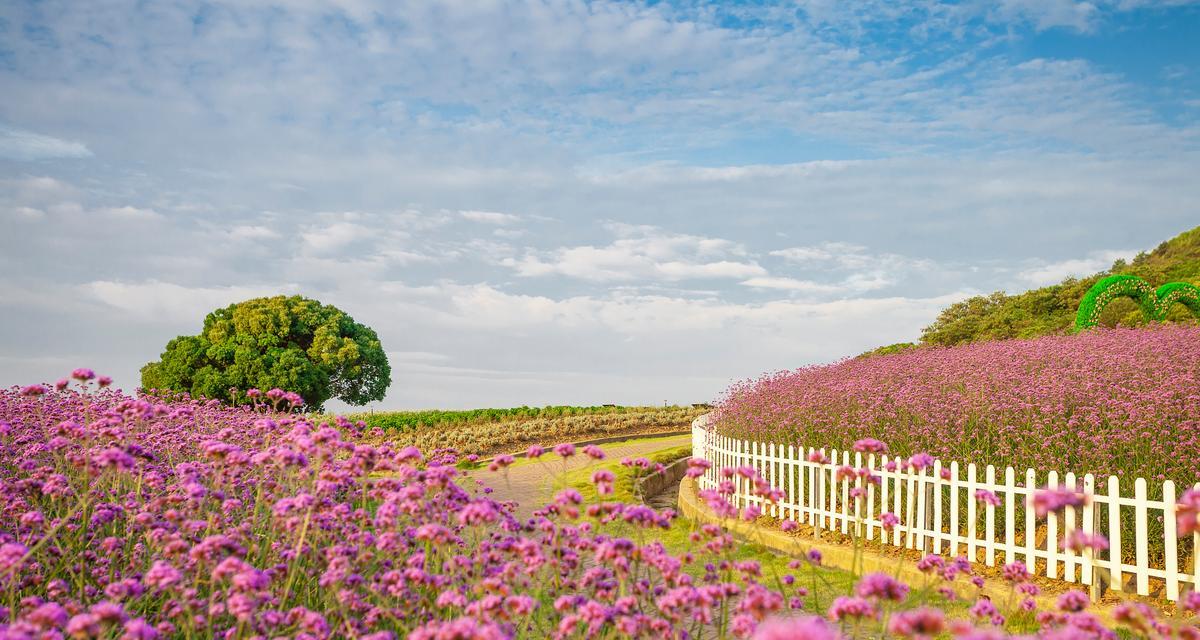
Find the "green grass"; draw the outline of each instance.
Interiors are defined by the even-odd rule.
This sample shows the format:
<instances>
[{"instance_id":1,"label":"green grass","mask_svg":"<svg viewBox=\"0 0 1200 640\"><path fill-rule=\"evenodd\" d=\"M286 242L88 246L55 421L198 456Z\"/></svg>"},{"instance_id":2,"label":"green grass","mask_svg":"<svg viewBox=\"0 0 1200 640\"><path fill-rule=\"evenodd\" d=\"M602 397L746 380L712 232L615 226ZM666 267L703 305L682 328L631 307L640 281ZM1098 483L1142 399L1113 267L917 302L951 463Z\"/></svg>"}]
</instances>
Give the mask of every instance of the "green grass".
<instances>
[{"instance_id":1,"label":"green grass","mask_svg":"<svg viewBox=\"0 0 1200 640\"><path fill-rule=\"evenodd\" d=\"M605 415L645 412L663 409L665 407L633 407L608 405L594 406L551 406L541 407L488 408L464 410L389 411L351 414L345 417L353 421L363 421L371 428L381 428L386 430L407 431L438 426L496 422L521 421L542 418L557 418L566 416Z\"/></svg>"},{"instance_id":2,"label":"green grass","mask_svg":"<svg viewBox=\"0 0 1200 640\"><path fill-rule=\"evenodd\" d=\"M513 468L539 464L546 468L547 472L552 475L561 474L561 465L559 456L547 448L547 453L540 458L518 457L508 468ZM596 445L610 458L613 451L633 441L650 444L655 443L665 443L680 436L664 436L652 438L631 438L615 442ZM467 470L484 468L490 458L484 458L475 462L463 460L456 464L457 468ZM680 458L690 455L691 448L689 444L676 449L687 450ZM590 465L584 469L589 473L600 467ZM577 447L576 456L583 456L582 447ZM560 489L564 485L557 485Z\"/></svg>"}]
</instances>

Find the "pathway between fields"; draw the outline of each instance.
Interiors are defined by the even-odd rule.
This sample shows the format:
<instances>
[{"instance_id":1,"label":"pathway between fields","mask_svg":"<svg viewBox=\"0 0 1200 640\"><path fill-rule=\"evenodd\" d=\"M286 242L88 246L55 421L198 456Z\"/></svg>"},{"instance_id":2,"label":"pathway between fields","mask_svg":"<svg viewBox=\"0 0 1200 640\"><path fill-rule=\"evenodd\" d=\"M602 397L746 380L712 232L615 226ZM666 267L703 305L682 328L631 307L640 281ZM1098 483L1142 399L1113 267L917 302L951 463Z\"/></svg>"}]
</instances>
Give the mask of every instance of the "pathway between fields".
<instances>
[{"instance_id":1,"label":"pathway between fields","mask_svg":"<svg viewBox=\"0 0 1200 640\"><path fill-rule=\"evenodd\" d=\"M516 515L521 520L529 519L536 508L542 506L547 496L553 492L555 479L563 473L563 460L549 451L539 462L522 461L508 470L507 483L503 474L490 472L485 469L474 470L468 474L468 478L477 479L485 486L494 489L490 496L499 501L514 501L518 503ZM646 456L657 451L690 444L692 435L686 434L666 438L636 439L602 445L607 457L605 462L628 457ZM579 469L595 462L583 455L581 450L567 461L566 470ZM469 480L461 485L470 491L472 485Z\"/></svg>"}]
</instances>

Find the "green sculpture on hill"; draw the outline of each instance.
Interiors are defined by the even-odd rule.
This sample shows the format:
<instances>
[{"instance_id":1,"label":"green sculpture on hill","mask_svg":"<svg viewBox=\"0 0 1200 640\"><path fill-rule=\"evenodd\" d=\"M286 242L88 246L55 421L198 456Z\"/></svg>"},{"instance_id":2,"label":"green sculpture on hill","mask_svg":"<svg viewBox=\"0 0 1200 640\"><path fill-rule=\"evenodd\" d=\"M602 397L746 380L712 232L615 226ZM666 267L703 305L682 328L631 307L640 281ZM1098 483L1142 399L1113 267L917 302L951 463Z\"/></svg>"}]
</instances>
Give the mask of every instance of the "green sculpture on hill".
<instances>
[{"instance_id":1,"label":"green sculpture on hill","mask_svg":"<svg viewBox=\"0 0 1200 640\"><path fill-rule=\"evenodd\" d=\"M333 396L355 406L382 399L391 381L389 364L376 332L359 323L335 307L299 296L277 296L243 301L207 314L200 335L176 337L167 344L160 361L149 363L142 368L142 388L188 392L194 396L238 401L251 387L266 391L275 388L299 394L309 409L320 410L325 401Z\"/></svg>"},{"instance_id":2,"label":"green sculpture on hill","mask_svg":"<svg viewBox=\"0 0 1200 640\"><path fill-rule=\"evenodd\" d=\"M1134 275L1123 274L1109 276L1100 280L1085 294L1080 303L1075 322L1076 331L1096 326L1105 307L1114 300L1121 297L1129 297L1138 304L1146 321L1160 321L1165 319L1172 306L1177 303L1185 305L1196 317L1200 318L1200 288L1188 283L1180 282L1166 283L1155 289L1144 279Z\"/></svg>"}]
</instances>

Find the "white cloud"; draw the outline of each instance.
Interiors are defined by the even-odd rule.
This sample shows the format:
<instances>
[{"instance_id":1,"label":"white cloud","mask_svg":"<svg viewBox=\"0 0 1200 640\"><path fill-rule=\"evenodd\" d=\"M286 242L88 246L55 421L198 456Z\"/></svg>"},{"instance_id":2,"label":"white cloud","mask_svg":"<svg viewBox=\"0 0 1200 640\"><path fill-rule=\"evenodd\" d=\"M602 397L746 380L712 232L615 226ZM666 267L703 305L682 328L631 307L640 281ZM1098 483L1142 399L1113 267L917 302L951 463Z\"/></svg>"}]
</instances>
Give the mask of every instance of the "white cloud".
<instances>
[{"instance_id":1,"label":"white cloud","mask_svg":"<svg viewBox=\"0 0 1200 640\"><path fill-rule=\"evenodd\" d=\"M320 225L311 225L299 235L304 249L318 255L328 255L343 251L355 243L376 237L376 231L366 226L352 222L335 222L330 224Z\"/></svg>"},{"instance_id":2,"label":"white cloud","mask_svg":"<svg viewBox=\"0 0 1200 640\"><path fill-rule=\"evenodd\" d=\"M278 231L262 225L236 225L229 230L229 236L235 240L265 240L278 239L280 235Z\"/></svg>"},{"instance_id":3,"label":"white cloud","mask_svg":"<svg viewBox=\"0 0 1200 640\"><path fill-rule=\"evenodd\" d=\"M1118 259L1131 260L1139 251L1127 250L1108 250L1091 252L1086 258L1071 259L1046 263L1025 269L1017 274L1018 278L1023 282L1035 287L1039 287L1057 283L1069 277L1079 277L1091 275L1109 268Z\"/></svg>"},{"instance_id":4,"label":"white cloud","mask_svg":"<svg viewBox=\"0 0 1200 640\"><path fill-rule=\"evenodd\" d=\"M770 255L780 257L796 263L826 262L830 261L842 263L849 261L855 264L859 263L867 248L863 246L844 242L823 242L817 245L796 247L770 251Z\"/></svg>"},{"instance_id":5,"label":"white cloud","mask_svg":"<svg viewBox=\"0 0 1200 640\"><path fill-rule=\"evenodd\" d=\"M515 270L519 275L531 277L555 274L593 281L676 281L692 279L736 279L767 275L767 270L753 262L726 258L744 255L746 251L737 243L724 239L666 232L653 226L640 225L608 224L607 228L618 236L610 245L599 247L588 245L562 248L549 252L529 252L520 258L505 258L499 263Z\"/></svg>"},{"instance_id":6,"label":"white cloud","mask_svg":"<svg viewBox=\"0 0 1200 640\"><path fill-rule=\"evenodd\" d=\"M100 209L99 213L118 219L136 221L149 221L158 220L162 218L160 214L152 209L129 206L124 206L120 207L108 207Z\"/></svg>"},{"instance_id":7,"label":"white cloud","mask_svg":"<svg viewBox=\"0 0 1200 640\"><path fill-rule=\"evenodd\" d=\"M166 323L184 325L196 325L212 310L251 298L290 293L297 291L296 285L250 287L244 286L210 287L194 287L152 280L140 282L126 282L99 280L78 286L78 292L87 298L100 302L124 313L130 318L142 323Z\"/></svg>"},{"instance_id":8,"label":"white cloud","mask_svg":"<svg viewBox=\"0 0 1200 640\"><path fill-rule=\"evenodd\" d=\"M458 212L460 216L470 221L494 225L503 225L512 224L520 221L520 217L512 214L488 211L465 210Z\"/></svg>"},{"instance_id":9,"label":"white cloud","mask_svg":"<svg viewBox=\"0 0 1200 640\"><path fill-rule=\"evenodd\" d=\"M1100 9L1091 2L1071 0L1002 0L994 11L996 16L1003 21L1026 20L1030 22L1040 31L1056 27L1064 27L1080 32L1089 32L1093 30L1101 15Z\"/></svg>"},{"instance_id":10,"label":"white cloud","mask_svg":"<svg viewBox=\"0 0 1200 640\"><path fill-rule=\"evenodd\" d=\"M15 206L5 210L13 217L18 219L30 221L35 220L45 219L46 213L40 209L26 206Z\"/></svg>"},{"instance_id":11,"label":"white cloud","mask_svg":"<svg viewBox=\"0 0 1200 640\"><path fill-rule=\"evenodd\" d=\"M0 157L21 161L31 161L57 159L74 159L92 157L91 151L81 142L65 140L20 129L0 125Z\"/></svg>"},{"instance_id":12,"label":"white cloud","mask_svg":"<svg viewBox=\"0 0 1200 640\"><path fill-rule=\"evenodd\" d=\"M784 290L811 293L834 293L840 291L841 286L826 284L786 277L757 277L741 281L742 285L754 288Z\"/></svg>"}]
</instances>

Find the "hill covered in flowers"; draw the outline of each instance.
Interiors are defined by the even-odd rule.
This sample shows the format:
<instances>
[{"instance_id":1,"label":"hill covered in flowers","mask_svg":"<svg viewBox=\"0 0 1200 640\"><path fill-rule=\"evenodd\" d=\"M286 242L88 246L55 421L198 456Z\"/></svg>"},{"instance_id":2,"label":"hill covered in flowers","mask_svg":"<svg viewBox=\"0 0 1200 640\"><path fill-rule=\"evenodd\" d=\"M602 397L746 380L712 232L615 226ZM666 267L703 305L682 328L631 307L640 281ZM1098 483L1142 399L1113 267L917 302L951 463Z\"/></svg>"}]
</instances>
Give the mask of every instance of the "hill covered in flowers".
<instances>
[{"instance_id":1,"label":"hill covered in flowers","mask_svg":"<svg viewBox=\"0 0 1200 640\"><path fill-rule=\"evenodd\" d=\"M732 386L717 408L718 426L725 432L767 441L846 450L859 438L886 440L896 454L927 452L943 460L1028 468L1172 480L1188 487L1200 478L1195 462L1200 459L1200 326L1160 325L1151 327L1096 330L1077 335L973 343L951 347L924 348L770 374Z\"/></svg>"}]
</instances>

